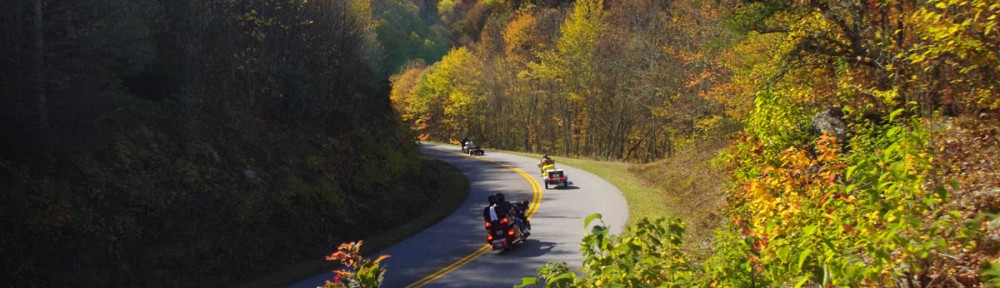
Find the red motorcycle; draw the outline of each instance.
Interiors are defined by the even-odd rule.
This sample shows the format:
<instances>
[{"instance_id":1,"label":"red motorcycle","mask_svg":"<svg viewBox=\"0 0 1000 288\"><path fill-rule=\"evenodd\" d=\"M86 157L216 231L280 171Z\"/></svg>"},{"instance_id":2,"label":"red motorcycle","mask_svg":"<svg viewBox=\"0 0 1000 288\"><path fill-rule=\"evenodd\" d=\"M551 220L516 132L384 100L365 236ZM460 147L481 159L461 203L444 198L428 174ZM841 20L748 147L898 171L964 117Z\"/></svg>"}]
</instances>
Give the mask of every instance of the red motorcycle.
<instances>
[{"instance_id":1,"label":"red motorcycle","mask_svg":"<svg viewBox=\"0 0 1000 288\"><path fill-rule=\"evenodd\" d=\"M485 221L485 227L488 233L487 238L487 243L491 245L493 250L505 250L517 244L523 243L526 241L529 234L522 233L521 229L514 219L515 215L507 215L495 221ZM521 203L514 203L513 206L516 214L520 219L524 219L523 223L530 229L530 225L524 214L528 204L528 200Z\"/></svg>"}]
</instances>

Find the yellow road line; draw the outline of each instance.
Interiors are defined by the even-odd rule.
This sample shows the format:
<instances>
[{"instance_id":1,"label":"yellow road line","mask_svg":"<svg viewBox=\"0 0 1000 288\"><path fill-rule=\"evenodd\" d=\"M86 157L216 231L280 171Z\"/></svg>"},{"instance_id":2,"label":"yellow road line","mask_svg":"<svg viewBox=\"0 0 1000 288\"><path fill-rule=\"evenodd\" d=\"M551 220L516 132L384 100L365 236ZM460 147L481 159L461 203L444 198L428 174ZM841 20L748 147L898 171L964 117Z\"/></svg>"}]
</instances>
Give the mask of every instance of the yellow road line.
<instances>
[{"instance_id":1,"label":"yellow road line","mask_svg":"<svg viewBox=\"0 0 1000 288\"><path fill-rule=\"evenodd\" d=\"M479 257L492 250L490 245L485 244L474 252L443 268L409 285L405 286L407 288L413 288L420 287L440 278Z\"/></svg>"},{"instance_id":2,"label":"yellow road line","mask_svg":"<svg viewBox=\"0 0 1000 288\"><path fill-rule=\"evenodd\" d=\"M492 250L490 244L485 244L471 254L465 256L453 263L415 282L404 287L408 288L415 288L420 287L438 279L448 274ZM475 158L484 161L498 164L502 167L509 169L519 174L527 180L531 184L533 192L533 197L525 216L530 219L537 211L541 200L542 194L540 186L534 178L522 170L513 166L495 161L490 159L480 158ZM473 156L465 155L469 157Z\"/></svg>"}]
</instances>

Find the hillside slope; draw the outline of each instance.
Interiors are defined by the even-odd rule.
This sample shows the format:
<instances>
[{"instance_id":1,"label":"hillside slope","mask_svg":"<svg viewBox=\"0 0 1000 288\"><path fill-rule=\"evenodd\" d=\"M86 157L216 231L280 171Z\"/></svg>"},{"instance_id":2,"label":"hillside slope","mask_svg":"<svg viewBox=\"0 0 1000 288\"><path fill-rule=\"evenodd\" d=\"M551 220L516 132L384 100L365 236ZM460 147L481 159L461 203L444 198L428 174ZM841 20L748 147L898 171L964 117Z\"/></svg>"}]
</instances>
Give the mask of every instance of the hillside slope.
<instances>
[{"instance_id":1,"label":"hillside slope","mask_svg":"<svg viewBox=\"0 0 1000 288\"><path fill-rule=\"evenodd\" d=\"M382 53L375 37L369 1L253 1L202 0L144 1L105 1L82 6L72 1L6 1L0 4L0 56L0 230L0 287L219 287L328 254L341 242L362 239L401 224L435 198L439 175L422 161L409 132L400 127L388 101L388 83L377 70Z\"/></svg>"}]
</instances>

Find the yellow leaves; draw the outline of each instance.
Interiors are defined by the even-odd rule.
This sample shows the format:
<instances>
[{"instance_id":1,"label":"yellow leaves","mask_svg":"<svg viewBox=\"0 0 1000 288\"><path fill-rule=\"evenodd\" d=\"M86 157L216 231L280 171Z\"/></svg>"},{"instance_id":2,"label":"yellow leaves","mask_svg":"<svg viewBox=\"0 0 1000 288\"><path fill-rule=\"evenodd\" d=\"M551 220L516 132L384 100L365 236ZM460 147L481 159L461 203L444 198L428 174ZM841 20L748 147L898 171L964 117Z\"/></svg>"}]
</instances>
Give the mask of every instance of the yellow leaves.
<instances>
[{"instance_id":1,"label":"yellow leaves","mask_svg":"<svg viewBox=\"0 0 1000 288\"><path fill-rule=\"evenodd\" d=\"M993 0L949 1L933 1L920 8L905 19L907 25L913 28L911 34L922 40L907 51L907 62L923 72L921 76L943 67L958 72L951 75L938 75L934 78L913 76L911 82L924 89L943 89L939 93L948 99L960 99L967 104L981 105L980 101L990 107L991 96L980 96L979 91L988 91L995 96L996 87L986 87L985 83L993 82L975 72L1000 66L1000 54L988 48L1000 45L1000 37L995 36L1000 12L1000 4ZM951 85L964 85L968 89L950 89ZM945 88L935 88L934 83L946 83Z\"/></svg>"},{"instance_id":2,"label":"yellow leaves","mask_svg":"<svg viewBox=\"0 0 1000 288\"><path fill-rule=\"evenodd\" d=\"M406 69L399 74L393 75L390 79L392 86L390 94L390 99L392 107L403 116L403 121L412 121L415 115L414 108L421 104L415 103L417 100L415 97L417 87L427 68L422 66L420 67L411 67Z\"/></svg>"},{"instance_id":3,"label":"yellow leaves","mask_svg":"<svg viewBox=\"0 0 1000 288\"><path fill-rule=\"evenodd\" d=\"M439 11L439 13L446 14L450 13L455 10L455 8L458 3L455 2L458 0L440 0L437 5L437 11Z\"/></svg>"},{"instance_id":4,"label":"yellow leaves","mask_svg":"<svg viewBox=\"0 0 1000 288\"><path fill-rule=\"evenodd\" d=\"M510 22L502 33L505 47L504 48L508 55L522 61L527 61L531 48L540 48L542 39L541 35L535 32L536 26L536 17L531 13L524 12L519 14Z\"/></svg>"}]
</instances>

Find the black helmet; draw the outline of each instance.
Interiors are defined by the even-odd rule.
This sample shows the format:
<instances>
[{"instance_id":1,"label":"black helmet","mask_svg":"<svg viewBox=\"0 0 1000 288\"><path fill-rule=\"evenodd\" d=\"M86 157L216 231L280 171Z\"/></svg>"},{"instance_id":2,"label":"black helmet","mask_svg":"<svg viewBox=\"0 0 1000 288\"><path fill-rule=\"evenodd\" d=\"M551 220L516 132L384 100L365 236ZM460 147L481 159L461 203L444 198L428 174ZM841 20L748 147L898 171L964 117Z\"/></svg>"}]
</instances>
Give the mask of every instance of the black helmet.
<instances>
[{"instance_id":1,"label":"black helmet","mask_svg":"<svg viewBox=\"0 0 1000 288\"><path fill-rule=\"evenodd\" d=\"M488 201L490 204L494 204L497 203L497 197L494 195L489 195L488 197Z\"/></svg>"},{"instance_id":2,"label":"black helmet","mask_svg":"<svg viewBox=\"0 0 1000 288\"><path fill-rule=\"evenodd\" d=\"M505 197L503 193L497 193L496 195L496 199L498 203L506 202L505 201Z\"/></svg>"}]
</instances>

